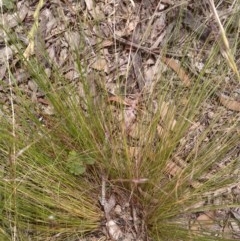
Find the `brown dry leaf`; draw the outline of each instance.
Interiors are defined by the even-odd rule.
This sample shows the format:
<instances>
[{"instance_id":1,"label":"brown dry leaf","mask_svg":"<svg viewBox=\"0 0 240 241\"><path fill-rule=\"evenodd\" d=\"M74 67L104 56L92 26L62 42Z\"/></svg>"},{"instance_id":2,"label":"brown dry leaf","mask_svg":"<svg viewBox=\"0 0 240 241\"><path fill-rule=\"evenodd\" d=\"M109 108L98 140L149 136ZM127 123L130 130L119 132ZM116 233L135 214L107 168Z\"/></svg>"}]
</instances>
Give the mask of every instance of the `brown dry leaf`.
<instances>
[{"instance_id":1,"label":"brown dry leaf","mask_svg":"<svg viewBox=\"0 0 240 241\"><path fill-rule=\"evenodd\" d=\"M153 21L152 25L152 29L151 29L149 38L153 44L151 44L151 49L156 49L162 42L166 33L166 23L167 25L166 17L166 13L162 12L160 15L154 16L153 17L151 21ZM165 5L159 2L158 7L159 10L164 9Z\"/></svg>"},{"instance_id":2,"label":"brown dry leaf","mask_svg":"<svg viewBox=\"0 0 240 241\"><path fill-rule=\"evenodd\" d=\"M109 97L108 100L110 102L116 103L120 105L125 105L126 107L124 110L124 117L123 130L125 130L130 136L134 138L138 138L139 136L139 125L140 124L136 123L135 124L138 107L139 98L134 99L124 98L124 99L118 96L111 96L113 97ZM131 132L131 136L130 134Z\"/></svg>"},{"instance_id":3,"label":"brown dry leaf","mask_svg":"<svg viewBox=\"0 0 240 241\"><path fill-rule=\"evenodd\" d=\"M85 1L87 8L87 9L91 15L95 20L99 20L104 19L104 14L101 10L99 6L96 3L95 5L95 1L91 0L85 0Z\"/></svg>"},{"instance_id":4,"label":"brown dry leaf","mask_svg":"<svg viewBox=\"0 0 240 241\"><path fill-rule=\"evenodd\" d=\"M219 97L220 103L227 108L234 111L240 111L240 102L233 100L232 100L227 96L223 94L222 93Z\"/></svg>"},{"instance_id":5,"label":"brown dry leaf","mask_svg":"<svg viewBox=\"0 0 240 241\"><path fill-rule=\"evenodd\" d=\"M0 50L0 64L3 64L10 59L12 59L13 55L13 52L11 48L7 46L1 49Z\"/></svg>"},{"instance_id":6,"label":"brown dry leaf","mask_svg":"<svg viewBox=\"0 0 240 241\"><path fill-rule=\"evenodd\" d=\"M239 237L240 231L239 224L240 223L234 220L231 220L230 223L232 231L234 231L234 233L238 234L238 238Z\"/></svg>"},{"instance_id":7,"label":"brown dry leaf","mask_svg":"<svg viewBox=\"0 0 240 241\"><path fill-rule=\"evenodd\" d=\"M53 106L49 105L47 106L43 106L42 114L49 116L51 116L55 114L55 111Z\"/></svg>"},{"instance_id":8,"label":"brown dry leaf","mask_svg":"<svg viewBox=\"0 0 240 241\"><path fill-rule=\"evenodd\" d=\"M202 214L199 216L198 215L197 221L201 222L205 222L212 223L213 221L214 213L210 211L206 212Z\"/></svg>"},{"instance_id":9,"label":"brown dry leaf","mask_svg":"<svg viewBox=\"0 0 240 241\"><path fill-rule=\"evenodd\" d=\"M176 120L174 119L175 107L172 103L163 101L161 107L161 114L160 112L161 116L161 117L163 121L168 117L168 114L171 114L171 118L170 119L165 127L169 127L166 129L173 130L176 124Z\"/></svg>"},{"instance_id":10,"label":"brown dry leaf","mask_svg":"<svg viewBox=\"0 0 240 241\"><path fill-rule=\"evenodd\" d=\"M142 71L142 59L140 54L139 53L135 53L133 54L132 52L131 56L132 58L132 62L136 78L136 80L138 84L140 90L142 90L144 88L145 84L146 81L145 81Z\"/></svg>"},{"instance_id":11,"label":"brown dry leaf","mask_svg":"<svg viewBox=\"0 0 240 241\"><path fill-rule=\"evenodd\" d=\"M178 174L182 171L183 171L187 164L186 163L184 160L177 156L174 156L173 159L168 162L166 166L164 171L165 173L165 174L173 176L173 177Z\"/></svg>"},{"instance_id":12,"label":"brown dry leaf","mask_svg":"<svg viewBox=\"0 0 240 241\"><path fill-rule=\"evenodd\" d=\"M161 113L161 117L163 120L166 116L169 108L169 102L167 102L163 101L161 105L161 111L160 115Z\"/></svg>"},{"instance_id":13,"label":"brown dry leaf","mask_svg":"<svg viewBox=\"0 0 240 241\"><path fill-rule=\"evenodd\" d=\"M6 65L0 65L0 79L2 80L4 77L6 73L7 67Z\"/></svg>"},{"instance_id":14,"label":"brown dry leaf","mask_svg":"<svg viewBox=\"0 0 240 241\"><path fill-rule=\"evenodd\" d=\"M137 109L138 101L139 101L138 99L134 99L124 98L124 99L118 96L112 96L108 98L109 103L110 102L114 102L118 103L122 105L130 106L134 109Z\"/></svg>"},{"instance_id":15,"label":"brown dry leaf","mask_svg":"<svg viewBox=\"0 0 240 241\"><path fill-rule=\"evenodd\" d=\"M69 80L73 80L79 78L79 72L77 70L73 69L70 70L65 74L64 75L65 78Z\"/></svg>"},{"instance_id":16,"label":"brown dry leaf","mask_svg":"<svg viewBox=\"0 0 240 241\"><path fill-rule=\"evenodd\" d=\"M162 101L160 108L161 121L162 119L163 123L163 126L162 124L158 124L157 127L157 133L160 138L164 136L163 135L167 133L167 131L173 131L174 128L177 122L174 117L175 117L175 105L169 102Z\"/></svg>"},{"instance_id":17,"label":"brown dry leaf","mask_svg":"<svg viewBox=\"0 0 240 241\"><path fill-rule=\"evenodd\" d=\"M118 36L125 36L123 35L127 36L131 34L137 26L138 23L140 22L139 17L140 16L136 16L136 18L131 21L128 20L128 24L126 24L125 30L121 33L122 34Z\"/></svg>"},{"instance_id":18,"label":"brown dry leaf","mask_svg":"<svg viewBox=\"0 0 240 241\"><path fill-rule=\"evenodd\" d=\"M110 236L113 240L121 240L119 239L123 238L123 234L121 230L114 220L109 220L106 224L106 226L108 230L108 232Z\"/></svg>"},{"instance_id":19,"label":"brown dry leaf","mask_svg":"<svg viewBox=\"0 0 240 241\"><path fill-rule=\"evenodd\" d=\"M3 17L4 23L7 28L12 28L16 27L19 23L20 22L22 22L25 18L27 14L30 10L28 8L26 4L21 4L21 7L19 7L19 12L16 12L12 14L4 14Z\"/></svg>"},{"instance_id":20,"label":"brown dry leaf","mask_svg":"<svg viewBox=\"0 0 240 241\"><path fill-rule=\"evenodd\" d=\"M208 211L204 213L200 215L199 215L191 227L191 230L194 231L198 231L202 229L203 228L213 230L215 230L214 216L214 212L212 211Z\"/></svg>"},{"instance_id":21,"label":"brown dry leaf","mask_svg":"<svg viewBox=\"0 0 240 241\"><path fill-rule=\"evenodd\" d=\"M129 146L128 148L128 152L131 159L135 159L135 160L139 158L137 157L139 157L141 152L141 148L139 147L135 147Z\"/></svg>"},{"instance_id":22,"label":"brown dry leaf","mask_svg":"<svg viewBox=\"0 0 240 241\"><path fill-rule=\"evenodd\" d=\"M91 69L92 68L99 71L103 71L107 73L109 72L109 70L106 59L104 58L97 58L95 62L91 65Z\"/></svg>"},{"instance_id":23,"label":"brown dry leaf","mask_svg":"<svg viewBox=\"0 0 240 241\"><path fill-rule=\"evenodd\" d=\"M50 9L44 9L42 12L42 16L39 18L41 19L40 26L40 30L42 35L45 36L50 34L53 33L53 30L56 29L58 22L58 21L54 16Z\"/></svg>"},{"instance_id":24,"label":"brown dry leaf","mask_svg":"<svg viewBox=\"0 0 240 241\"><path fill-rule=\"evenodd\" d=\"M109 200L104 203L104 211L107 219L108 216L109 217L111 211L114 207L116 204L116 199L115 195L112 194L109 199Z\"/></svg>"},{"instance_id":25,"label":"brown dry leaf","mask_svg":"<svg viewBox=\"0 0 240 241\"><path fill-rule=\"evenodd\" d=\"M159 137L161 137L163 135L164 131L163 127L161 125L157 125L157 132Z\"/></svg>"},{"instance_id":26,"label":"brown dry leaf","mask_svg":"<svg viewBox=\"0 0 240 241\"><path fill-rule=\"evenodd\" d=\"M167 164L166 169L165 167L164 173L168 175L173 176L173 177L178 174L182 171L181 167L178 166L175 162L171 161L170 160Z\"/></svg>"},{"instance_id":27,"label":"brown dry leaf","mask_svg":"<svg viewBox=\"0 0 240 241\"><path fill-rule=\"evenodd\" d=\"M101 47L103 48L111 46L114 44L113 41L109 40L103 40L102 44L101 42ZM98 43L95 43L96 46Z\"/></svg>"},{"instance_id":28,"label":"brown dry leaf","mask_svg":"<svg viewBox=\"0 0 240 241\"><path fill-rule=\"evenodd\" d=\"M135 121L136 117L135 115L133 119L133 116L129 115L126 117L129 119L125 119L125 125L127 126L128 134L128 135L134 139L139 139L143 137L143 128L144 128L140 123L136 122Z\"/></svg>"},{"instance_id":29,"label":"brown dry leaf","mask_svg":"<svg viewBox=\"0 0 240 241\"><path fill-rule=\"evenodd\" d=\"M116 96L112 96L108 98L109 103L110 102L114 102L119 104L122 105L130 106L132 104L128 103L129 102L125 99L120 98L122 97Z\"/></svg>"},{"instance_id":30,"label":"brown dry leaf","mask_svg":"<svg viewBox=\"0 0 240 241\"><path fill-rule=\"evenodd\" d=\"M163 62L177 73L178 76L187 87L189 87L191 83L190 79L188 75L185 71L180 65L180 64L175 61L174 59L165 57L162 57Z\"/></svg>"},{"instance_id":31,"label":"brown dry leaf","mask_svg":"<svg viewBox=\"0 0 240 241\"><path fill-rule=\"evenodd\" d=\"M132 129L136 130L136 124L133 128L133 126L136 120L136 111L131 107L124 110L124 124L123 129L128 132L128 133L132 131Z\"/></svg>"},{"instance_id":32,"label":"brown dry leaf","mask_svg":"<svg viewBox=\"0 0 240 241\"><path fill-rule=\"evenodd\" d=\"M232 215L234 216L236 220L240 221L240 208L238 207L236 208L232 208L231 211Z\"/></svg>"},{"instance_id":33,"label":"brown dry leaf","mask_svg":"<svg viewBox=\"0 0 240 241\"><path fill-rule=\"evenodd\" d=\"M85 1L88 11L92 11L94 7L94 4L92 0L85 0Z\"/></svg>"}]
</instances>

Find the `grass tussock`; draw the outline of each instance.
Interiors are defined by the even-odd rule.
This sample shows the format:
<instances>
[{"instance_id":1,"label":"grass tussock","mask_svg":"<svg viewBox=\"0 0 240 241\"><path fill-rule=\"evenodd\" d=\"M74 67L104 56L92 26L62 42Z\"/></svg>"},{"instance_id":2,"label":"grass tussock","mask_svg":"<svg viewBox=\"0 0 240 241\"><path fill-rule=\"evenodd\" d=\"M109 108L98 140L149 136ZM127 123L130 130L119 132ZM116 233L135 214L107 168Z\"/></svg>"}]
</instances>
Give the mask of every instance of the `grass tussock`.
<instances>
[{"instance_id":1,"label":"grass tussock","mask_svg":"<svg viewBox=\"0 0 240 241\"><path fill-rule=\"evenodd\" d=\"M221 240L210 233L191 229L185 218L193 214L211 210L213 211L237 206L237 200L227 203L223 199L216 204L209 198L221 190L227 190L238 181L239 156L233 153L239 145L239 123L235 119L230 123L224 116L224 109L216 108L214 116L203 125L208 100L216 101L216 94L228 72L227 66L221 67L215 63L214 58L218 48L214 46L205 67L197 77L193 77L190 88L172 81L177 75L159 71L151 88L144 90L136 105L129 105L137 114L137 121L130 135L127 126L126 106L119 101L113 105L109 100L109 93L105 84L101 84L97 98L93 92L89 75L84 72L85 64L80 58L76 60L79 76L75 85L62 77L60 69L51 62L54 70L50 77L46 74L41 62L33 57L28 60L20 53L20 63L40 89L52 111L50 115L43 115L36 105L15 85L15 78L9 68L9 84L13 92L9 97L13 109L0 112L0 156L1 160L0 171L0 240L74 240L99 229L104 214L99 203L102 176L106 177L111 187L127 191L138 200L141 205L149 235L154 240ZM219 72L220 79L216 80L216 75L205 78L206 71L209 66ZM94 75L95 81L103 83L102 76ZM17 95L18 101L13 100Z\"/></svg>"}]
</instances>

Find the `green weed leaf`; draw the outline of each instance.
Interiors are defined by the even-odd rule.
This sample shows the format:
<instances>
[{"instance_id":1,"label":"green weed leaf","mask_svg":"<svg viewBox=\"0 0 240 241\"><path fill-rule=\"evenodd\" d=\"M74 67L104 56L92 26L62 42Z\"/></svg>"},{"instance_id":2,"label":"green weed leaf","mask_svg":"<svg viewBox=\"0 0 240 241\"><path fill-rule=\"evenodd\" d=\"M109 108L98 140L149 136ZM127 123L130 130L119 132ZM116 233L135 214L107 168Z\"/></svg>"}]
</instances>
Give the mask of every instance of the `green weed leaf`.
<instances>
[{"instance_id":1,"label":"green weed leaf","mask_svg":"<svg viewBox=\"0 0 240 241\"><path fill-rule=\"evenodd\" d=\"M3 0L3 7L4 7L8 10L13 10L15 7L15 2L12 0Z\"/></svg>"},{"instance_id":2,"label":"green weed leaf","mask_svg":"<svg viewBox=\"0 0 240 241\"><path fill-rule=\"evenodd\" d=\"M88 156L89 155L79 153L75 151L70 151L68 155L67 162L67 166L68 170L71 174L78 175L82 175L86 170L86 165L90 165L94 164L94 160Z\"/></svg>"},{"instance_id":3,"label":"green weed leaf","mask_svg":"<svg viewBox=\"0 0 240 241\"><path fill-rule=\"evenodd\" d=\"M68 169L70 173L76 175L76 176L79 175L83 174L86 170L86 168L82 163L75 161L76 162L72 162L68 163Z\"/></svg>"}]
</instances>

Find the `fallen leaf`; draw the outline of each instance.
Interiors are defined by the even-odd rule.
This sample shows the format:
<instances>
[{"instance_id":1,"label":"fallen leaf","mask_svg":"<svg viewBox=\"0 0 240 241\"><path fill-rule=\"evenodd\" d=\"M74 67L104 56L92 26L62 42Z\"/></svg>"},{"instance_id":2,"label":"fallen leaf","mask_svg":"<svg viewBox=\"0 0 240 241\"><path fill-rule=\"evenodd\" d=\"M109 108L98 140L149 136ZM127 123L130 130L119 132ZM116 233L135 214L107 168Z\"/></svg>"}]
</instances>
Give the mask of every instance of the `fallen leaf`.
<instances>
[{"instance_id":1,"label":"fallen leaf","mask_svg":"<svg viewBox=\"0 0 240 241\"><path fill-rule=\"evenodd\" d=\"M55 114L54 107L49 105L48 106L44 106L42 112L42 114L51 116Z\"/></svg>"},{"instance_id":2,"label":"fallen leaf","mask_svg":"<svg viewBox=\"0 0 240 241\"><path fill-rule=\"evenodd\" d=\"M221 94L219 98L221 104L227 108L234 111L240 111L240 102L233 100L232 100L227 96L223 94Z\"/></svg>"},{"instance_id":3,"label":"fallen leaf","mask_svg":"<svg viewBox=\"0 0 240 241\"><path fill-rule=\"evenodd\" d=\"M80 45L80 33L76 31L72 31L68 32L65 32L64 37L65 35L65 38L67 41L69 45L71 50L76 50Z\"/></svg>"},{"instance_id":4,"label":"fallen leaf","mask_svg":"<svg viewBox=\"0 0 240 241\"><path fill-rule=\"evenodd\" d=\"M5 65L1 65L0 68L0 79L2 80L4 78L7 68L7 66Z\"/></svg>"},{"instance_id":5,"label":"fallen leaf","mask_svg":"<svg viewBox=\"0 0 240 241\"><path fill-rule=\"evenodd\" d=\"M98 5L97 6L93 0L85 0L86 5L89 12L95 20L99 20L104 19L104 15L102 11L101 10Z\"/></svg>"},{"instance_id":6,"label":"fallen leaf","mask_svg":"<svg viewBox=\"0 0 240 241\"><path fill-rule=\"evenodd\" d=\"M109 215L111 211L116 204L116 200L115 195L112 194L109 199L109 200L105 202L104 206L104 210L106 217L109 217Z\"/></svg>"},{"instance_id":7,"label":"fallen leaf","mask_svg":"<svg viewBox=\"0 0 240 241\"><path fill-rule=\"evenodd\" d=\"M108 232L110 236L113 240L121 240L119 239L123 237L123 234L121 230L117 224L114 222L116 221L110 220L106 223L106 226L108 230Z\"/></svg>"},{"instance_id":8,"label":"fallen leaf","mask_svg":"<svg viewBox=\"0 0 240 241\"><path fill-rule=\"evenodd\" d=\"M88 11L92 11L94 7L94 4L92 0L85 0L85 1Z\"/></svg>"},{"instance_id":9,"label":"fallen leaf","mask_svg":"<svg viewBox=\"0 0 240 241\"><path fill-rule=\"evenodd\" d=\"M236 220L240 221L240 208L238 207L236 208L232 208L231 211L232 215L234 216Z\"/></svg>"},{"instance_id":10,"label":"fallen leaf","mask_svg":"<svg viewBox=\"0 0 240 241\"><path fill-rule=\"evenodd\" d=\"M213 222L214 214L213 212L209 211L205 213L204 213L199 216L198 216L196 220L200 222L206 222L211 223Z\"/></svg>"},{"instance_id":11,"label":"fallen leaf","mask_svg":"<svg viewBox=\"0 0 240 241\"><path fill-rule=\"evenodd\" d=\"M112 96L108 98L109 103L110 102L114 102L119 104L122 105L130 106L131 105L130 102L129 104L127 100L122 98L118 96Z\"/></svg>"},{"instance_id":12,"label":"fallen leaf","mask_svg":"<svg viewBox=\"0 0 240 241\"><path fill-rule=\"evenodd\" d=\"M16 12L12 14L8 14L3 16L4 23L7 27L8 28L12 28L16 27L19 23L23 21L27 15L27 14L30 10L24 2L19 8L19 12L18 13ZM5 2L10 2L9 0Z\"/></svg>"},{"instance_id":13,"label":"fallen leaf","mask_svg":"<svg viewBox=\"0 0 240 241\"><path fill-rule=\"evenodd\" d=\"M133 159L137 160L139 157L141 152L141 148L139 147L133 147L129 146L128 148L128 152L131 159Z\"/></svg>"},{"instance_id":14,"label":"fallen leaf","mask_svg":"<svg viewBox=\"0 0 240 241\"><path fill-rule=\"evenodd\" d=\"M203 229L204 228L210 229L214 230L215 226L213 225L215 224L214 221L214 213L211 211L207 211L207 212L200 214L194 222L192 226L191 224L191 230L194 231L198 231Z\"/></svg>"},{"instance_id":15,"label":"fallen leaf","mask_svg":"<svg viewBox=\"0 0 240 241\"><path fill-rule=\"evenodd\" d=\"M169 161L167 164L166 169L165 167L164 173L173 177L178 174L182 171L182 168L177 165L177 164L172 161Z\"/></svg>"},{"instance_id":16,"label":"fallen leaf","mask_svg":"<svg viewBox=\"0 0 240 241\"><path fill-rule=\"evenodd\" d=\"M136 120L136 111L131 107L130 107L124 110L124 120L123 129L128 132L127 133L131 132L133 134L131 135L133 138L136 137L133 133L133 131L136 135L136 127L137 129L136 125L138 124L134 125L134 123ZM134 128L135 132L133 130Z\"/></svg>"},{"instance_id":17,"label":"fallen leaf","mask_svg":"<svg viewBox=\"0 0 240 241\"><path fill-rule=\"evenodd\" d=\"M177 73L178 76L187 87L191 85L190 84L191 82L189 77L185 71L180 65L180 64L176 62L177 61L171 58L163 57L162 58L163 62Z\"/></svg>"},{"instance_id":18,"label":"fallen leaf","mask_svg":"<svg viewBox=\"0 0 240 241\"><path fill-rule=\"evenodd\" d=\"M109 70L108 67L106 59L102 58L97 58L95 62L91 65L91 69L92 68L99 71L103 71L107 73L108 73Z\"/></svg>"},{"instance_id":19,"label":"fallen leaf","mask_svg":"<svg viewBox=\"0 0 240 241\"><path fill-rule=\"evenodd\" d=\"M1 49L0 50L0 64L4 64L5 63L10 59L12 59L13 55L13 52L11 48L7 46Z\"/></svg>"}]
</instances>

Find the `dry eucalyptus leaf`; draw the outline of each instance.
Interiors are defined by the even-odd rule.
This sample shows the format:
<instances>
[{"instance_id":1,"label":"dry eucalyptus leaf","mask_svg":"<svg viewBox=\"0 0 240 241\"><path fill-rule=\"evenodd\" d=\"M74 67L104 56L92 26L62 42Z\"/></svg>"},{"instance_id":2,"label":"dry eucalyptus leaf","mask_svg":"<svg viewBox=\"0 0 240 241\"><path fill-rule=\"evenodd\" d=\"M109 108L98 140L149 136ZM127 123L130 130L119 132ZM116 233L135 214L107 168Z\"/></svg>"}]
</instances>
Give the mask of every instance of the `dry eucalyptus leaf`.
<instances>
[{"instance_id":1,"label":"dry eucalyptus leaf","mask_svg":"<svg viewBox=\"0 0 240 241\"><path fill-rule=\"evenodd\" d=\"M28 83L28 85L29 89L33 91L33 92L37 92L38 88L38 84L37 86L36 82L30 80Z\"/></svg>"},{"instance_id":2,"label":"dry eucalyptus leaf","mask_svg":"<svg viewBox=\"0 0 240 241\"><path fill-rule=\"evenodd\" d=\"M108 216L111 211L116 204L116 200L115 195L111 195L108 201L105 202L104 207L104 211L106 216Z\"/></svg>"},{"instance_id":3,"label":"dry eucalyptus leaf","mask_svg":"<svg viewBox=\"0 0 240 241\"><path fill-rule=\"evenodd\" d=\"M199 216L198 215L197 221L199 221L211 223L213 222L214 215L213 212L209 211L207 212L206 212L202 214Z\"/></svg>"},{"instance_id":4,"label":"dry eucalyptus leaf","mask_svg":"<svg viewBox=\"0 0 240 241\"><path fill-rule=\"evenodd\" d=\"M48 106L44 106L42 113L46 115L50 116L55 114L54 107L49 105Z\"/></svg>"},{"instance_id":5,"label":"dry eucalyptus leaf","mask_svg":"<svg viewBox=\"0 0 240 241\"><path fill-rule=\"evenodd\" d=\"M13 52L11 48L7 46L1 49L0 50L0 64L3 64L10 59L12 59L13 55Z\"/></svg>"},{"instance_id":6,"label":"dry eucalyptus leaf","mask_svg":"<svg viewBox=\"0 0 240 241\"><path fill-rule=\"evenodd\" d=\"M44 9L41 14L40 19L41 19L40 24L40 28L42 32L45 32L45 34L49 34L53 29L54 28L57 26L57 19L55 18L54 17L50 9Z\"/></svg>"},{"instance_id":7,"label":"dry eucalyptus leaf","mask_svg":"<svg viewBox=\"0 0 240 241\"><path fill-rule=\"evenodd\" d=\"M69 57L69 53L67 48L62 48L60 52L59 61L59 65L62 66L63 66L65 62L65 60L66 62Z\"/></svg>"},{"instance_id":8,"label":"dry eucalyptus leaf","mask_svg":"<svg viewBox=\"0 0 240 241\"><path fill-rule=\"evenodd\" d=\"M235 111L240 111L240 102L233 100L232 100L227 96L223 94L221 94L219 98L221 104L224 106L228 109Z\"/></svg>"},{"instance_id":9,"label":"dry eucalyptus leaf","mask_svg":"<svg viewBox=\"0 0 240 241\"><path fill-rule=\"evenodd\" d=\"M168 174L166 175L174 176L178 174L182 171L182 168L178 166L175 162L171 161L170 160L167 164L166 169L165 167L164 173Z\"/></svg>"},{"instance_id":10,"label":"dry eucalyptus leaf","mask_svg":"<svg viewBox=\"0 0 240 241\"><path fill-rule=\"evenodd\" d=\"M92 0L85 0L86 5L89 12L95 20L99 20L104 19L105 15L104 17L104 13L103 13L98 5L94 4L94 1Z\"/></svg>"},{"instance_id":11,"label":"dry eucalyptus leaf","mask_svg":"<svg viewBox=\"0 0 240 241\"><path fill-rule=\"evenodd\" d=\"M114 220L111 220L107 222L106 225L106 226L108 230L108 232L110 236L113 240L118 240L123 237L123 234L121 230L117 224L116 224Z\"/></svg>"},{"instance_id":12,"label":"dry eucalyptus leaf","mask_svg":"<svg viewBox=\"0 0 240 241\"><path fill-rule=\"evenodd\" d=\"M240 232L239 223L234 220L232 221L230 221L231 227L235 233L236 233L240 234Z\"/></svg>"},{"instance_id":13,"label":"dry eucalyptus leaf","mask_svg":"<svg viewBox=\"0 0 240 241\"><path fill-rule=\"evenodd\" d=\"M94 6L93 0L85 0L86 5L88 10L89 11L93 10Z\"/></svg>"},{"instance_id":14,"label":"dry eucalyptus leaf","mask_svg":"<svg viewBox=\"0 0 240 241\"><path fill-rule=\"evenodd\" d=\"M207 212L202 214L198 216L196 220L191 227L191 230L195 231L200 230L203 228L208 229L215 230L213 229L217 230L216 229L214 221L214 216L213 212L209 211Z\"/></svg>"},{"instance_id":15,"label":"dry eucalyptus leaf","mask_svg":"<svg viewBox=\"0 0 240 241\"><path fill-rule=\"evenodd\" d=\"M4 20L4 25L8 28L13 28L17 26L19 22L22 22L26 16L29 10L28 9L26 5L24 3L19 10L19 12L16 12L12 14L6 14L3 16Z\"/></svg>"},{"instance_id":16,"label":"dry eucalyptus leaf","mask_svg":"<svg viewBox=\"0 0 240 241\"><path fill-rule=\"evenodd\" d=\"M128 130L128 132L129 136L133 138L134 139L140 139L142 137L142 133L143 133L141 128L142 128L141 124L137 122L133 123L131 126L127 125L131 128L126 129Z\"/></svg>"},{"instance_id":17,"label":"dry eucalyptus leaf","mask_svg":"<svg viewBox=\"0 0 240 241\"><path fill-rule=\"evenodd\" d=\"M132 126L136 119L136 113L135 109L134 109L130 107L130 108L125 109L124 112L124 130L129 131L132 127Z\"/></svg>"},{"instance_id":18,"label":"dry eucalyptus leaf","mask_svg":"<svg viewBox=\"0 0 240 241\"><path fill-rule=\"evenodd\" d=\"M126 36L131 34L134 29L135 29L137 25L140 21L139 18L135 18L137 19L134 21L130 21L129 24L126 25L125 34ZM123 34L122 35L123 37Z\"/></svg>"},{"instance_id":19,"label":"dry eucalyptus leaf","mask_svg":"<svg viewBox=\"0 0 240 241\"><path fill-rule=\"evenodd\" d=\"M129 155L132 159L138 159L138 157L139 157L141 152L141 148L139 147L132 147L130 146L128 147Z\"/></svg>"},{"instance_id":20,"label":"dry eucalyptus leaf","mask_svg":"<svg viewBox=\"0 0 240 241\"><path fill-rule=\"evenodd\" d=\"M27 71L23 69L20 69L16 71L15 79L16 79L17 84L20 84L26 82L30 76L30 75Z\"/></svg>"},{"instance_id":21,"label":"dry eucalyptus leaf","mask_svg":"<svg viewBox=\"0 0 240 241\"><path fill-rule=\"evenodd\" d=\"M79 72L73 69L70 70L65 74L64 75L65 78L69 80L73 80L79 78L79 74L80 76Z\"/></svg>"},{"instance_id":22,"label":"dry eucalyptus leaf","mask_svg":"<svg viewBox=\"0 0 240 241\"><path fill-rule=\"evenodd\" d=\"M29 17L30 11L30 7L29 9L28 3L24 2L26 1L21 1L23 2L18 6L19 13L18 11L18 17L22 22L28 14Z\"/></svg>"},{"instance_id":23,"label":"dry eucalyptus leaf","mask_svg":"<svg viewBox=\"0 0 240 241\"><path fill-rule=\"evenodd\" d=\"M164 63L176 72L178 76L187 87L190 86L191 82L189 77L185 71L180 65L180 64L176 62L177 61L171 58L163 57L162 59Z\"/></svg>"},{"instance_id":24,"label":"dry eucalyptus leaf","mask_svg":"<svg viewBox=\"0 0 240 241\"><path fill-rule=\"evenodd\" d=\"M2 64L0 67L0 79L3 79L5 75L7 67L5 64Z\"/></svg>"},{"instance_id":25,"label":"dry eucalyptus leaf","mask_svg":"<svg viewBox=\"0 0 240 241\"><path fill-rule=\"evenodd\" d=\"M240 221L240 208L232 208L231 211L232 215L239 221Z\"/></svg>"},{"instance_id":26,"label":"dry eucalyptus leaf","mask_svg":"<svg viewBox=\"0 0 240 241\"><path fill-rule=\"evenodd\" d=\"M92 68L99 71L103 71L107 73L109 72L109 71L106 59L102 58L97 58L95 62L91 65L91 69Z\"/></svg>"},{"instance_id":27,"label":"dry eucalyptus leaf","mask_svg":"<svg viewBox=\"0 0 240 241\"><path fill-rule=\"evenodd\" d=\"M162 126L158 124L157 127L157 132L159 137L161 137L163 135L164 131L163 127Z\"/></svg>"},{"instance_id":28,"label":"dry eucalyptus leaf","mask_svg":"<svg viewBox=\"0 0 240 241\"><path fill-rule=\"evenodd\" d=\"M69 45L71 50L74 50L78 48L80 44L80 36L79 32L75 31L70 31L72 32L65 32L65 38Z\"/></svg>"}]
</instances>

